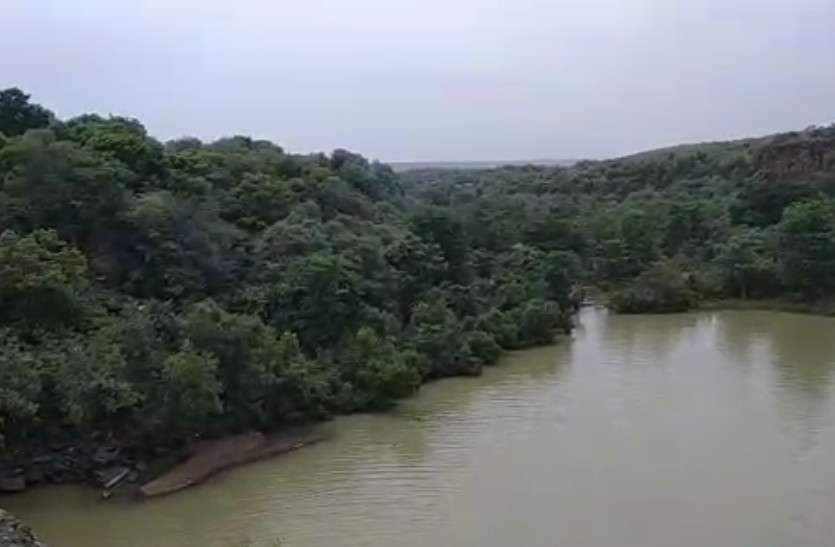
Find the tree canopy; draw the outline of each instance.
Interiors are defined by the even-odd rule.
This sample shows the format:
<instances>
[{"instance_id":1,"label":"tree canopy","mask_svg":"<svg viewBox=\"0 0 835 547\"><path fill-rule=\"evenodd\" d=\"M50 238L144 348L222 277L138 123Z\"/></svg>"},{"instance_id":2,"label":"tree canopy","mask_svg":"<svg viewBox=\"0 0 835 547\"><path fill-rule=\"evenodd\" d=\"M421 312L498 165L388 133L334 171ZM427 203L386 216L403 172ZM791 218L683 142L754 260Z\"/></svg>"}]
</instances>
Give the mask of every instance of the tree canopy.
<instances>
[{"instance_id":1,"label":"tree canopy","mask_svg":"<svg viewBox=\"0 0 835 547\"><path fill-rule=\"evenodd\" d=\"M835 264L835 126L759 139L685 147L565 167L512 166L478 171L419 170L397 175L390 167L342 149L329 154L292 154L273 143L238 135L207 143L191 137L161 144L136 119L87 115L60 121L18 89L0 91L0 404L0 460L56 438L110 435L140 448L182 446L198 435L221 435L252 429L271 430L344 412L386 408L434 377L478 374L505 350L552 342L557 333L572 331L572 311L588 288L601 292L612 307L623 312L682 312L708 298L786 297L810 300L835 296L835 285L828 275Z\"/></svg>"},{"instance_id":2,"label":"tree canopy","mask_svg":"<svg viewBox=\"0 0 835 547\"><path fill-rule=\"evenodd\" d=\"M475 374L496 361L502 349L551 342L556 333L570 328L569 295L572 275L549 235L570 228L533 225L518 232L505 226L507 239L490 246L481 245L480 227L456 209L429 203L406 194L392 168L343 149L327 154L293 155L274 143L234 135L208 144L192 137L161 144L136 119L90 114L59 121L17 89L0 92L0 360L0 426L2 433L1 459L57 437L114 435L140 448L180 446L198 435L220 435L253 429L272 430L338 413L385 408L413 392L427 379L457 374Z\"/></svg>"}]
</instances>

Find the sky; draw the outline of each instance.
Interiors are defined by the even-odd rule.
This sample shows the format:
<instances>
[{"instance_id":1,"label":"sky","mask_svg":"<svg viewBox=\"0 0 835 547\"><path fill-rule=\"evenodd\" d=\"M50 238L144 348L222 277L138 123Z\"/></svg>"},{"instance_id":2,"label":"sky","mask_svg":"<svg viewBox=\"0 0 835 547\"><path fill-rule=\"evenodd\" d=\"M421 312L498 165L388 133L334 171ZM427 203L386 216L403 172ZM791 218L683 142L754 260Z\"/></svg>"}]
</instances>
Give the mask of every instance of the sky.
<instances>
[{"instance_id":1,"label":"sky","mask_svg":"<svg viewBox=\"0 0 835 547\"><path fill-rule=\"evenodd\" d=\"M273 140L292 152L330 151L341 146L384 161L427 160L499 160L612 157L665 145L748 136L835 123L835 0L131 0L0 0L0 88L19 86L62 118L88 112L138 117L153 135L163 140L188 135L208 140L237 133Z\"/></svg>"}]
</instances>

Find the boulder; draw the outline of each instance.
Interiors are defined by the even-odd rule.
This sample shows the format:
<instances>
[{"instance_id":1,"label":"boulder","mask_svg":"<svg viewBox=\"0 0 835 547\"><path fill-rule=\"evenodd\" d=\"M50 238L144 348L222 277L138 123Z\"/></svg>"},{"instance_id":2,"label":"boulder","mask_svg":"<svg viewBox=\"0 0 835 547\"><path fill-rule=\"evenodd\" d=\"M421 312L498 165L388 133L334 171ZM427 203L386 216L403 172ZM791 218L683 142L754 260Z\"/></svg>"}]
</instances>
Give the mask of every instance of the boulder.
<instances>
[{"instance_id":1,"label":"boulder","mask_svg":"<svg viewBox=\"0 0 835 547\"><path fill-rule=\"evenodd\" d=\"M25 478L21 475L14 476L6 476L0 477L0 493L14 493L23 491L26 487L26 483Z\"/></svg>"},{"instance_id":2,"label":"boulder","mask_svg":"<svg viewBox=\"0 0 835 547\"><path fill-rule=\"evenodd\" d=\"M42 483L45 479L45 472L39 467L32 467L26 469L24 475L25 480L28 485Z\"/></svg>"},{"instance_id":3,"label":"boulder","mask_svg":"<svg viewBox=\"0 0 835 547\"><path fill-rule=\"evenodd\" d=\"M120 451L118 448L106 446L102 446L96 450L93 456L93 462L99 466L110 465L118 461L120 457Z\"/></svg>"},{"instance_id":4,"label":"boulder","mask_svg":"<svg viewBox=\"0 0 835 547\"><path fill-rule=\"evenodd\" d=\"M8 513L0 508L0 547L46 547L43 543L39 542L32 532L30 528Z\"/></svg>"},{"instance_id":5,"label":"boulder","mask_svg":"<svg viewBox=\"0 0 835 547\"><path fill-rule=\"evenodd\" d=\"M110 489L117 485L129 475L131 470L129 468L122 466L114 466L108 468L96 471L95 476L98 483L105 488Z\"/></svg>"}]
</instances>

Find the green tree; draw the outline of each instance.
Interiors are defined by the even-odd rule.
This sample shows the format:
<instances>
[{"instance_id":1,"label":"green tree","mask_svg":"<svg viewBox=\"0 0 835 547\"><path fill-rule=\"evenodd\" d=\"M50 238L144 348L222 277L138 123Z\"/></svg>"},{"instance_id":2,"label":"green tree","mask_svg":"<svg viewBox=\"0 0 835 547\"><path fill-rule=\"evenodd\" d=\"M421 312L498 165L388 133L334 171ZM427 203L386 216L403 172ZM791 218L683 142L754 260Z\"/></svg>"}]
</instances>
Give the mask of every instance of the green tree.
<instances>
[{"instance_id":1,"label":"green tree","mask_svg":"<svg viewBox=\"0 0 835 547\"><path fill-rule=\"evenodd\" d=\"M14 449L26 438L27 434L34 432L36 425L36 418L39 408L39 399L41 395L41 371L37 360L30 349L9 329L0 329L0 457L8 450Z\"/></svg>"},{"instance_id":2,"label":"green tree","mask_svg":"<svg viewBox=\"0 0 835 547\"><path fill-rule=\"evenodd\" d=\"M611 182L596 165L544 173L534 167L443 174L430 190L406 194L401 177L389 167L342 149L326 154L295 155L270 142L238 135L207 143L187 138L160 145L137 119L85 115L62 122L30 102L24 93L3 92L0 103L0 147L0 419L5 446L0 468L10 455L59 441L115 437L130 449L180 448L198 435L218 436L249 429L272 430L342 412L384 408L415 391L422 380L457 374L476 374L499 358L501 349L549 342L555 330L571 327L567 310L571 288L592 264L587 217L593 209L611 217L625 257L617 282L642 258L641 229L624 232L623 209L608 200L649 177L660 188L671 183L671 165L613 168ZM647 196L628 200L637 215L654 216Z\"/></svg>"},{"instance_id":3,"label":"green tree","mask_svg":"<svg viewBox=\"0 0 835 547\"><path fill-rule=\"evenodd\" d=\"M179 443L186 441L193 435L207 431L212 416L219 414L222 410L221 393L222 387L217 377L217 361L214 357L198 353L186 347L180 351L167 357L162 364L155 390L150 394L144 414L146 427L158 439Z\"/></svg>"},{"instance_id":4,"label":"green tree","mask_svg":"<svg viewBox=\"0 0 835 547\"><path fill-rule=\"evenodd\" d=\"M263 229L286 217L296 198L295 194L291 189L289 182L270 177L264 174L251 174L247 173L241 182L225 195L222 206L221 216L247 230L256 231Z\"/></svg>"},{"instance_id":5,"label":"green tree","mask_svg":"<svg viewBox=\"0 0 835 547\"><path fill-rule=\"evenodd\" d=\"M797 291L810 298L821 295L835 288L831 273L835 267L835 207L830 200L815 200L793 204L786 209L782 220L778 226L778 248L777 257L781 279L789 288Z\"/></svg>"},{"instance_id":6,"label":"green tree","mask_svg":"<svg viewBox=\"0 0 835 547\"><path fill-rule=\"evenodd\" d=\"M86 273L87 265L85 257L75 249L58 239L54 231L38 230L21 238L9 230L0 234L0 323L21 321L30 329L77 322L81 313L81 293L87 285Z\"/></svg>"},{"instance_id":7,"label":"green tree","mask_svg":"<svg viewBox=\"0 0 835 547\"><path fill-rule=\"evenodd\" d=\"M67 340L65 348L65 357L60 364L56 373L56 384L64 413L73 425L87 431L112 429L132 414L132 410L142 401L143 396L126 377L127 363L118 343L109 336L110 331L104 330L93 335L89 341L76 336Z\"/></svg>"},{"instance_id":8,"label":"green tree","mask_svg":"<svg viewBox=\"0 0 835 547\"><path fill-rule=\"evenodd\" d=\"M542 299L532 299L513 311L512 316L517 324L518 332L517 340L519 345L524 347L552 343L557 329L562 328L568 330L569 326L564 321L563 313L558 304L554 302L549 302Z\"/></svg>"},{"instance_id":9,"label":"green tree","mask_svg":"<svg viewBox=\"0 0 835 547\"><path fill-rule=\"evenodd\" d=\"M469 283L472 275L469 251L469 245L463 223L455 214L442 208L428 207L417 212L412 219L412 226L415 234L427 243L437 245L441 251L447 264L448 278L450 282L463 285Z\"/></svg>"},{"instance_id":10,"label":"green tree","mask_svg":"<svg viewBox=\"0 0 835 547\"><path fill-rule=\"evenodd\" d=\"M271 418L273 426L281 425L325 418L334 410L348 411L351 407L341 407L337 391L334 371L326 367L322 362L309 359L302 351L297 336L286 331L278 340L275 349L276 358L271 361L273 368L269 377L270 381L265 401L267 414Z\"/></svg>"},{"instance_id":11,"label":"green tree","mask_svg":"<svg viewBox=\"0 0 835 547\"><path fill-rule=\"evenodd\" d=\"M130 186L135 189L149 188L155 184L147 179L162 177L164 169L163 147L160 143L149 137L143 125L137 120L119 117L103 118L97 115L86 115L67 121L62 130L63 134L71 140L106 157L120 161L133 173Z\"/></svg>"},{"instance_id":12,"label":"green tree","mask_svg":"<svg viewBox=\"0 0 835 547\"><path fill-rule=\"evenodd\" d=\"M397 282L398 292L397 296L400 314L407 321L416 302L430 289L443 283L447 273L447 265L443 257L440 247L436 244L424 242L411 234L407 234L403 239L399 239L385 250L386 261L394 268Z\"/></svg>"},{"instance_id":13,"label":"green tree","mask_svg":"<svg viewBox=\"0 0 835 547\"><path fill-rule=\"evenodd\" d=\"M414 359L405 358L389 340L382 339L370 328L361 328L349 344L340 361L343 376L353 387L357 409L381 409L391 406L395 400L411 394L416 391L421 381L420 372L413 366Z\"/></svg>"},{"instance_id":14,"label":"green tree","mask_svg":"<svg viewBox=\"0 0 835 547\"><path fill-rule=\"evenodd\" d=\"M240 238L238 230L217 218L215 210L201 203L177 198L168 191L147 193L138 198L124 216L127 227L122 244L128 247L113 257L119 260L108 263L108 275L128 291L137 297L176 298L195 300L215 293L234 278L239 256L234 249Z\"/></svg>"},{"instance_id":15,"label":"green tree","mask_svg":"<svg viewBox=\"0 0 835 547\"><path fill-rule=\"evenodd\" d=\"M64 239L88 250L95 245L97 236L105 235L114 228L118 216L125 208L127 201L126 184L131 175L124 167L70 142L57 140L50 130L29 131L26 135L12 141L0 150L0 173L5 173L0 201L6 211L0 211L0 217L18 230L53 229Z\"/></svg>"},{"instance_id":16,"label":"green tree","mask_svg":"<svg viewBox=\"0 0 835 547\"><path fill-rule=\"evenodd\" d=\"M472 366L461 352L464 343L462 326L455 315L448 307L444 298L436 296L430 300L419 302L415 307L409 324L406 331L408 346L421 356L421 374L426 378L447 376L469 372Z\"/></svg>"},{"instance_id":17,"label":"green tree","mask_svg":"<svg viewBox=\"0 0 835 547\"><path fill-rule=\"evenodd\" d=\"M258 317L228 313L211 300L193 306L183 318L183 333L192 350L215 357L217 364L217 375L223 390L222 398L226 416L235 429L244 429L250 427L265 427L269 422L265 399L270 385L275 382L284 365L276 332L262 324Z\"/></svg>"},{"instance_id":18,"label":"green tree","mask_svg":"<svg viewBox=\"0 0 835 547\"><path fill-rule=\"evenodd\" d=\"M41 106L29 102L30 96L17 88L0 89L0 134L12 137L23 134L28 130L42 128L48 126L53 117L52 113Z\"/></svg>"},{"instance_id":19,"label":"green tree","mask_svg":"<svg viewBox=\"0 0 835 547\"><path fill-rule=\"evenodd\" d=\"M276 283L268 287L263 298L263 313L267 322L279 330L297 332L303 346L311 350L332 346L340 341L345 335L357 328L361 310L362 295L360 291L360 281L351 264L344 256L330 253L317 253L294 260L289 268L282 269Z\"/></svg>"},{"instance_id":20,"label":"green tree","mask_svg":"<svg viewBox=\"0 0 835 547\"><path fill-rule=\"evenodd\" d=\"M763 296L774 290L777 285L774 255L768 244L767 238L763 231L755 228L741 230L733 234L720 248L716 261L722 270L726 289L733 295L746 300L751 296Z\"/></svg>"},{"instance_id":21,"label":"green tree","mask_svg":"<svg viewBox=\"0 0 835 547\"><path fill-rule=\"evenodd\" d=\"M611 303L616 311L623 313L666 313L687 311L695 304L695 296L688 282L687 276L671 262L659 262L648 269L625 287L612 294Z\"/></svg>"},{"instance_id":22,"label":"green tree","mask_svg":"<svg viewBox=\"0 0 835 547\"><path fill-rule=\"evenodd\" d=\"M465 342L468 353L486 365L491 365L497 362L501 353L501 348L492 335L482 330L476 330L465 333Z\"/></svg>"}]
</instances>

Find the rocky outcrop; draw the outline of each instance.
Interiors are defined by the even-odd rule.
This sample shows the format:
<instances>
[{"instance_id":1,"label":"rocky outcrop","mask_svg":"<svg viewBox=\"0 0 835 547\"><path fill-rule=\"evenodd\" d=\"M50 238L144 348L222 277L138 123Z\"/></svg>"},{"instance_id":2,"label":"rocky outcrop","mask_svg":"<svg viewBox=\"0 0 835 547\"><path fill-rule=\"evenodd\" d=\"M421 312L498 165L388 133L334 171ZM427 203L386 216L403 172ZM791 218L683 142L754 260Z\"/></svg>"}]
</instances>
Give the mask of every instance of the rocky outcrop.
<instances>
[{"instance_id":1,"label":"rocky outcrop","mask_svg":"<svg viewBox=\"0 0 835 547\"><path fill-rule=\"evenodd\" d=\"M112 488L122 482L138 482L147 467L144 462L135 457L129 450L114 442L106 440L102 443L93 441L69 443L65 445L35 448L28 452L19 454L11 462L0 462L0 494L18 492L40 483L58 484L72 482L84 482L97 485L107 489Z\"/></svg>"},{"instance_id":2,"label":"rocky outcrop","mask_svg":"<svg viewBox=\"0 0 835 547\"><path fill-rule=\"evenodd\" d=\"M30 528L8 513L0 508L0 547L46 547L44 543L39 542L32 532Z\"/></svg>"},{"instance_id":3,"label":"rocky outcrop","mask_svg":"<svg viewBox=\"0 0 835 547\"><path fill-rule=\"evenodd\" d=\"M759 148L754 155L754 164L767 180L777 180L781 181L801 179L810 179L816 176L831 174L835 171L835 134L830 130L813 130L808 133L793 133L775 137L772 142Z\"/></svg>"}]
</instances>

